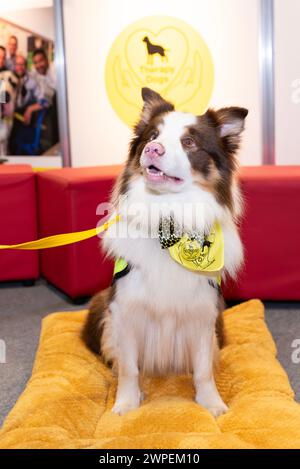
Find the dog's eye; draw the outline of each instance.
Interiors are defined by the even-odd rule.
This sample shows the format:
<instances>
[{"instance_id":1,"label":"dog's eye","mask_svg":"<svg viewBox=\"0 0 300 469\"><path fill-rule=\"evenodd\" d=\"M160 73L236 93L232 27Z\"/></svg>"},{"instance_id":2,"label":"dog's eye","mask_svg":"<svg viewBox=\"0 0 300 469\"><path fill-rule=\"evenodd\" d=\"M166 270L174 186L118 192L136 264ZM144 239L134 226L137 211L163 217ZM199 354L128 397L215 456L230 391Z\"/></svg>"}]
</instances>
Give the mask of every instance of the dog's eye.
<instances>
[{"instance_id":1,"label":"dog's eye","mask_svg":"<svg viewBox=\"0 0 300 469\"><path fill-rule=\"evenodd\" d=\"M157 132L159 131L155 130L151 132L148 140L150 141L155 139L157 138L159 133Z\"/></svg>"},{"instance_id":2,"label":"dog's eye","mask_svg":"<svg viewBox=\"0 0 300 469\"><path fill-rule=\"evenodd\" d=\"M188 147L186 148L190 148L194 146L195 146L195 142L193 138L189 137L186 137L182 139L182 142L183 146Z\"/></svg>"}]
</instances>

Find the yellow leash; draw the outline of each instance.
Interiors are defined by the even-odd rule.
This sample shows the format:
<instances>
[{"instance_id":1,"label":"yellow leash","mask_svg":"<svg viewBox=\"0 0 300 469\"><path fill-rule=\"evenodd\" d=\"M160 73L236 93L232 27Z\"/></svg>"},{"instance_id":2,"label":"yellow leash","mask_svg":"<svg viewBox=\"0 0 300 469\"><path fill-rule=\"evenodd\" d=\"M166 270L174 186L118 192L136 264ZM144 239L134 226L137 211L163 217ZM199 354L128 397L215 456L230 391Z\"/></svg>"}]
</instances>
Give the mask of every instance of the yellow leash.
<instances>
[{"instance_id":1,"label":"yellow leash","mask_svg":"<svg viewBox=\"0 0 300 469\"><path fill-rule=\"evenodd\" d=\"M91 238L107 230L112 224L116 223L120 219L120 215L117 215L116 217L100 226L95 228L83 231L71 233L60 234L51 236L28 242L12 245L0 245L0 249L8 249L31 250L46 249L75 243L83 240Z\"/></svg>"},{"instance_id":2,"label":"yellow leash","mask_svg":"<svg viewBox=\"0 0 300 469\"><path fill-rule=\"evenodd\" d=\"M222 230L219 224L216 224L214 230L210 233L210 237L217 239L211 239L212 248L207 249L203 254L198 245L194 246L194 242L190 240L187 241L184 235L181 240L169 249L170 254L173 259L184 267L194 271L198 270L203 274L205 270L214 277L217 273L217 281L220 286L221 282L221 271L224 265L224 251ZM71 244L91 238L107 230L112 225L120 220L120 215L116 215L114 218L95 228L78 232L60 234L47 237L36 240L13 245L0 245L0 250L8 249L11 250L35 250L52 248ZM116 260L114 275L118 272L124 270L127 266L127 262L121 258ZM179 246L181 249L183 244L183 249L179 250L179 254L173 249ZM210 254L213 259L208 259ZM214 264L212 267L210 264Z\"/></svg>"}]
</instances>

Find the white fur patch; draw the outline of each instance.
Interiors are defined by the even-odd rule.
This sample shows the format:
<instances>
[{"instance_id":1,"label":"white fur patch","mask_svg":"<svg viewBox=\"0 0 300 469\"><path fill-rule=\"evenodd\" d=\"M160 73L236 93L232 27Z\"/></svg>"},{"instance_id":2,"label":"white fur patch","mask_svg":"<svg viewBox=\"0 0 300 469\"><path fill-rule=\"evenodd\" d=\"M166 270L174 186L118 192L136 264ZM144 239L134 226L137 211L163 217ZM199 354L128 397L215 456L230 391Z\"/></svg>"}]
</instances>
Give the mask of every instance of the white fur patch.
<instances>
[{"instance_id":1,"label":"white fur patch","mask_svg":"<svg viewBox=\"0 0 300 469\"><path fill-rule=\"evenodd\" d=\"M181 112L174 111L169 113L164 117L163 122L161 126L161 132L162 138L167 139L172 146L174 141L183 134L186 127L197 124L197 118L193 114Z\"/></svg>"},{"instance_id":2,"label":"white fur patch","mask_svg":"<svg viewBox=\"0 0 300 469\"><path fill-rule=\"evenodd\" d=\"M162 123L158 127L159 135L154 141L162 144L165 149L165 153L159 162L159 168L168 175L178 177L184 180L184 187L192 183L191 166L188 157L181 144L181 137L184 135L186 127L196 124L196 117L192 114L174 111L167 114L164 118ZM182 190L182 185L178 186L172 184L171 191L177 192ZM146 158L143 152L141 158L141 162L142 166Z\"/></svg>"}]
</instances>

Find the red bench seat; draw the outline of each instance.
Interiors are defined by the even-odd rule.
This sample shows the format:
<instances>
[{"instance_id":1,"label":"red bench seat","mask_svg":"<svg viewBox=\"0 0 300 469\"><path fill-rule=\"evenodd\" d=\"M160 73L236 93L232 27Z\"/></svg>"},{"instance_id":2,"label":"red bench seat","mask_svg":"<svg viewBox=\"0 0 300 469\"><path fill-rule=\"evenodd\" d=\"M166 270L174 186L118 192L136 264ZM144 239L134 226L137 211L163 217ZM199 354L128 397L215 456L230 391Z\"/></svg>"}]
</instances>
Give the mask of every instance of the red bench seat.
<instances>
[{"instance_id":1,"label":"red bench seat","mask_svg":"<svg viewBox=\"0 0 300 469\"><path fill-rule=\"evenodd\" d=\"M245 247L245 263L237 284L223 285L225 297L229 299L241 299L256 298L274 300L300 300L300 180L300 167L262 166L260 167L245 167L241 169L240 179L245 201L245 213L241 225L241 234ZM116 177L120 170L120 165L107 167L83 168L52 170L38 174L39 222L39 236L45 236L65 232L82 230L95 227L100 218L96 214L96 208L99 203L107 201ZM103 254L99 249L99 238L93 239L69 246L56 248L41 253L42 274L51 282L73 298L92 294L109 285L112 274L112 263L104 258Z\"/></svg>"},{"instance_id":2,"label":"red bench seat","mask_svg":"<svg viewBox=\"0 0 300 469\"><path fill-rule=\"evenodd\" d=\"M35 175L30 165L10 165L2 164L0 167L0 244L16 244L37 239L37 221L36 196ZM29 280L34 280L38 278L39 274L39 268L38 251L0 250L0 281Z\"/></svg>"}]
</instances>

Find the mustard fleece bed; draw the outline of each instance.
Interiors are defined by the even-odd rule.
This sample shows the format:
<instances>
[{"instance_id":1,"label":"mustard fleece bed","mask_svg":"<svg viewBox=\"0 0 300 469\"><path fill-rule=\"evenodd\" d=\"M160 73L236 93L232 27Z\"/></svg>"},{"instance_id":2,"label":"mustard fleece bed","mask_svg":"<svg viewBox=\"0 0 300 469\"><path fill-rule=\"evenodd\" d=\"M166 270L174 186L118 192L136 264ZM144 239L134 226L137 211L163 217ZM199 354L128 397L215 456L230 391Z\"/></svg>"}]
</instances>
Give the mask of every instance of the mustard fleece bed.
<instances>
[{"instance_id":1,"label":"mustard fleece bed","mask_svg":"<svg viewBox=\"0 0 300 469\"><path fill-rule=\"evenodd\" d=\"M164 378L145 378L142 382L146 397L140 408L121 417L110 412L113 405L116 388L116 380L108 369L80 341L80 331L87 311L67 313L54 313L44 319L39 347L32 375L25 390L6 420L0 434L0 448L146 448L150 449L169 448L300 448L300 405L293 401L293 393L284 370L276 359L276 348L264 321L264 311L262 303L257 300L252 300L225 311L224 315L226 344L221 353L221 363L217 378L218 387L224 400L230 407L229 412L215 420L208 412L193 401L194 393L191 376L171 376Z\"/></svg>"}]
</instances>

